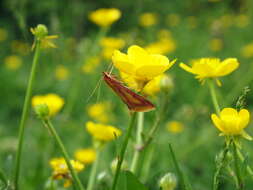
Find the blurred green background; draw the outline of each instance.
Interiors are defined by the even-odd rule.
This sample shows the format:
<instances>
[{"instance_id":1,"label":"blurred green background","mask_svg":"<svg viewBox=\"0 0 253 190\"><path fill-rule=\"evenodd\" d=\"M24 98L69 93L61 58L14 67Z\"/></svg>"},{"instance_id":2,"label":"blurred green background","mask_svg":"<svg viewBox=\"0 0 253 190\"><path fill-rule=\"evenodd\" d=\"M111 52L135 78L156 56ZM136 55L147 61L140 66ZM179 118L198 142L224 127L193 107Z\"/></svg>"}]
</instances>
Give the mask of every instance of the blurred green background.
<instances>
[{"instance_id":1,"label":"blurred green background","mask_svg":"<svg viewBox=\"0 0 253 190\"><path fill-rule=\"evenodd\" d=\"M110 123L120 128L124 131L130 116L125 106L101 80L101 73L108 68L110 61L101 55L103 47L95 43L100 29L88 19L88 14L99 8L117 8L121 10L122 16L108 31L107 36L122 38L125 42L124 51L131 45L147 46L157 41L159 33L163 30L170 34L170 42L174 48L165 53L170 60L177 58L177 62L168 72L173 82L173 87L170 92L168 110L152 146L155 151L146 183L149 189L158 189L157 182L162 175L169 171L174 171L169 154L168 143L172 142L180 164L192 183L194 189L211 189L212 179L215 168L214 158L223 145L223 138L218 136L218 132L211 122L210 114L214 112L207 85L201 85L193 76L179 68L179 62L189 63L191 60L203 57L217 57L223 59L233 56L239 60L241 66L234 73L221 79L223 85L217 89L220 107L234 107L237 99L246 85L252 88L253 70L253 22L253 0L183 0L178 1L158 0L121 0L115 1L69 0L45 0L41 1L27 0L1 0L0 5L1 18L0 23L0 100L1 104L0 115L0 166L10 176L13 169L18 131L18 127L33 55L31 48L34 39L29 29L39 24L45 24L49 30L49 34L55 34L60 37L54 41L58 48L45 50L41 55L34 90L34 95L39 94L56 93L66 100L64 109L52 120L72 156L76 149L91 146L91 138L85 130L85 122L89 120L95 120L86 113L90 106L97 102L109 102ZM59 157L60 153L47 131L37 119L32 110L25 133L25 143L22 166L21 185L26 189L43 189L52 172L48 163L52 157ZM100 171L109 171L110 163L116 156L119 150L120 139L108 144L103 152L103 159L100 164ZM144 13L151 13L155 15L157 21L151 26L145 27L140 24L140 16ZM100 57L99 65L88 72L83 71L82 67L90 57ZM174 133L166 129L166 123L173 120L180 121L184 126L182 131ZM244 142L243 152L247 153L251 166L253 153L251 142ZM153 124L155 114L151 112L145 115L145 131ZM233 181L227 176L223 176L222 189L232 189ZM90 166L80 174L83 182L87 182ZM252 110L253 95L249 93L247 100L248 109ZM99 46L95 55L89 51L92 46ZM248 177L246 187L252 187L253 183ZM103 187L104 181L97 183L99 188ZM157 104L159 95L151 101ZM247 131L253 135L251 125ZM130 149L126 157L131 158Z\"/></svg>"}]
</instances>

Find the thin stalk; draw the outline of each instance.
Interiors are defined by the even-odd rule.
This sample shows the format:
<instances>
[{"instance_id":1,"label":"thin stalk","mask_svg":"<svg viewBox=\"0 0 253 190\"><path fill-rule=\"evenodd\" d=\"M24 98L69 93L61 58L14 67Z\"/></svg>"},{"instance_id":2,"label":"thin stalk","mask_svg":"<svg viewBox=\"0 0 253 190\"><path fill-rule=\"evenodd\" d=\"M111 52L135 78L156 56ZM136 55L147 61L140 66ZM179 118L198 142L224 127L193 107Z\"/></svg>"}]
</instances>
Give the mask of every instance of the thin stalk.
<instances>
[{"instance_id":1,"label":"thin stalk","mask_svg":"<svg viewBox=\"0 0 253 190\"><path fill-rule=\"evenodd\" d=\"M221 155L221 158L217 158L219 159L216 164L216 169L213 180L213 190L218 190L220 182L220 174L225 165L226 157L229 150L230 145L230 141L229 143L226 143L225 147L223 149L220 155Z\"/></svg>"},{"instance_id":2,"label":"thin stalk","mask_svg":"<svg viewBox=\"0 0 253 190\"><path fill-rule=\"evenodd\" d=\"M152 160L154 153L154 145L151 144L146 151L143 163L141 175L141 181L145 183L148 177L148 175L151 173L149 173Z\"/></svg>"},{"instance_id":3,"label":"thin stalk","mask_svg":"<svg viewBox=\"0 0 253 190\"><path fill-rule=\"evenodd\" d=\"M119 175L121 168L122 163L124 159L124 157L127 147L129 139L131 135L131 132L133 128L136 118L137 114L135 111L131 117L131 120L126 132L126 134L124 138L123 143L121 147L120 156L119 154L116 170L114 177L112 186L112 190L115 190L116 188L117 183Z\"/></svg>"},{"instance_id":4,"label":"thin stalk","mask_svg":"<svg viewBox=\"0 0 253 190\"><path fill-rule=\"evenodd\" d=\"M216 93L214 83L214 81L208 80L208 84L212 100L215 110L218 115L220 114L220 108L218 102Z\"/></svg>"},{"instance_id":5,"label":"thin stalk","mask_svg":"<svg viewBox=\"0 0 253 190\"><path fill-rule=\"evenodd\" d=\"M54 138L56 142L60 148L62 152L63 156L65 160L71 175L72 176L75 187L76 187L80 190L84 190L84 188L80 180L73 167L72 166L69 155L68 154L63 143L62 142L61 138L60 138L51 122L47 119L42 119L43 124L47 127Z\"/></svg>"},{"instance_id":6,"label":"thin stalk","mask_svg":"<svg viewBox=\"0 0 253 190\"><path fill-rule=\"evenodd\" d=\"M253 180L253 172L252 168L248 165L247 165L246 169L248 173L251 177ZM240 151L241 150L237 149L237 153L240 160L243 162L245 161L245 159L243 155Z\"/></svg>"},{"instance_id":7,"label":"thin stalk","mask_svg":"<svg viewBox=\"0 0 253 190\"><path fill-rule=\"evenodd\" d=\"M91 171L89 178L88 184L87 186L87 190L92 190L94 189L94 185L96 181L96 177L99 161L100 163L100 158L101 148L97 148L96 157L96 159L92 166Z\"/></svg>"},{"instance_id":8,"label":"thin stalk","mask_svg":"<svg viewBox=\"0 0 253 190\"><path fill-rule=\"evenodd\" d=\"M0 179L6 188L8 185L8 181L6 177L6 176L2 170L1 168L0 171Z\"/></svg>"},{"instance_id":9,"label":"thin stalk","mask_svg":"<svg viewBox=\"0 0 253 190\"><path fill-rule=\"evenodd\" d=\"M37 40L36 43L35 53L33 59L32 65L29 78L28 85L26 91L25 99L23 107L22 112L21 120L19 125L18 144L15 163L14 178L14 189L17 190L19 189L18 184L19 186L20 167L22 158L22 154L24 135L25 126L28 116L28 115L30 108L30 103L35 79L38 62L38 61L40 54L40 41Z\"/></svg>"},{"instance_id":10,"label":"thin stalk","mask_svg":"<svg viewBox=\"0 0 253 190\"><path fill-rule=\"evenodd\" d=\"M143 132L144 115L144 113L143 112L139 112L138 114L137 123L136 140L137 143L136 144L135 150L133 158L130 169L131 172L135 173L137 172L140 156L141 155L140 148L143 144L142 134Z\"/></svg>"},{"instance_id":11,"label":"thin stalk","mask_svg":"<svg viewBox=\"0 0 253 190\"><path fill-rule=\"evenodd\" d=\"M243 190L244 188L244 184L241 173L239 162L239 158L238 156L236 144L233 141L233 153L234 161L235 173L237 178L238 184L237 189L239 190Z\"/></svg>"}]
</instances>

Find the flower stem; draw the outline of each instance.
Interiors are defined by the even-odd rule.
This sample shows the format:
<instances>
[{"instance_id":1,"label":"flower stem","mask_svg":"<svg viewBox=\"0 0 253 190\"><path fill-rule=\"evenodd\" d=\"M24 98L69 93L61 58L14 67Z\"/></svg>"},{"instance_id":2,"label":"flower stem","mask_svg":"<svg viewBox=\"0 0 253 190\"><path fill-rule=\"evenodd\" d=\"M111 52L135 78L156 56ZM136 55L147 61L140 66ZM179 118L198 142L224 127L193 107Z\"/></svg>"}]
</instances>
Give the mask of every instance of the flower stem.
<instances>
[{"instance_id":1,"label":"flower stem","mask_svg":"<svg viewBox=\"0 0 253 190\"><path fill-rule=\"evenodd\" d=\"M25 125L27 120L30 107L30 102L32 94L34 82L35 79L38 62L38 61L40 54L40 41L37 40L36 43L35 53L33 59L32 65L29 78L28 85L26 91L25 99L23 107L22 112L21 120L19 125L18 144L15 163L14 178L14 189L17 190L19 189L18 185L19 185L20 168L22 152L24 136Z\"/></svg>"},{"instance_id":2,"label":"flower stem","mask_svg":"<svg viewBox=\"0 0 253 190\"><path fill-rule=\"evenodd\" d=\"M244 189L244 185L242 177L239 163L239 159L237 151L237 147L234 141L233 143L233 155L234 159L235 173L237 178L238 184L237 188L238 190L242 190Z\"/></svg>"},{"instance_id":3,"label":"flower stem","mask_svg":"<svg viewBox=\"0 0 253 190\"><path fill-rule=\"evenodd\" d=\"M208 80L208 83L211 96L212 100L215 110L218 115L220 114L220 108L218 102L216 93L214 83L214 81Z\"/></svg>"},{"instance_id":4,"label":"flower stem","mask_svg":"<svg viewBox=\"0 0 253 190\"><path fill-rule=\"evenodd\" d=\"M64 145L63 144L61 139L57 133L54 127L51 122L47 119L42 119L43 124L47 127L55 139L62 152L64 158L68 167L74 182L75 187L76 187L80 190L84 190L84 188L80 181L80 180L74 169L71 164L70 158L66 150Z\"/></svg>"},{"instance_id":5,"label":"flower stem","mask_svg":"<svg viewBox=\"0 0 253 190\"><path fill-rule=\"evenodd\" d=\"M94 189L94 185L96 180L96 175L98 167L98 165L100 161L100 155L101 151L100 149L102 148L97 148L96 157L96 159L92 166L91 171L89 178L88 184L87 186L87 190L92 190Z\"/></svg>"},{"instance_id":6,"label":"flower stem","mask_svg":"<svg viewBox=\"0 0 253 190\"><path fill-rule=\"evenodd\" d=\"M143 112L139 112L138 115L137 121L137 125L136 142L137 142L136 145L134 154L130 169L131 172L136 173L138 168L138 165L140 157L141 151L140 153L140 148L143 144L142 134L143 132L144 115L144 113Z\"/></svg>"},{"instance_id":7,"label":"flower stem","mask_svg":"<svg viewBox=\"0 0 253 190\"><path fill-rule=\"evenodd\" d=\"M124 157L127 147L128 143L131 133L132 130L134 125L137 114L135 111L131 117L130 123L127 129L126 134L123 141L123 145L122 143L120 154L118 158L117 166L113 181L112 190L115 190L116 188L117 183L119 175L121 168L122 163L124 159Z\"/></svg>"},{"instance_id":8,"label":"flower stem","mask_svg":"<svg viewBox=\"0 0 253 190\"><path fill-rule=\"evenodd\" d=\"M253 172L252 168L248 165L247 165L246 169L248 173L251 177L253 180ZM240 160L243 162L245 161L245 159L243 155L240 151L241 150L237 149L237 153Z\"/></svg>"},{"instance_id":9,"label":"flower stem","mask_svg":"<svg viewBox=\"0 0 253 190\"><path fill-rule=\"evenodd\" d=\"M225 146L218 157L216 161L216 169L213 180L213 190L218 190L220 182L219 177L220 179L220 174L225 165L227 153L228 153L230 146L230 142L229 142L225 144Z\"/></svg>"}]
</instances>

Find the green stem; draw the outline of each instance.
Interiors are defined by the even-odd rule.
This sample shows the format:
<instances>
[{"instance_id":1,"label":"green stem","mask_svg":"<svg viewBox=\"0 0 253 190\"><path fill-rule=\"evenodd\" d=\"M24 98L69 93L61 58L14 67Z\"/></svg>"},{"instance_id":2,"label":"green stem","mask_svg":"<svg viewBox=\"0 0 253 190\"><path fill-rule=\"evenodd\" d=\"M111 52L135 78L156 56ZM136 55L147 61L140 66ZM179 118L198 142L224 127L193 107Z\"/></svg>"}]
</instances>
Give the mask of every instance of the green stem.
<instances>
[{"instance_id":1,"label":"green stem","mask_svg":"<svg viewBox=\"0 0 253 190\"><path fill-rule=\"evenodd\" d=\"M238 190L242 190L244 189L244 185L241 173L239 162L238 158L237 149L235 142L233 142L233 153L234 161L235 173L237 178L238 184L237 188Z\"/></svg>"},{"instance_id":2,"label":"green stem","mask_svg":"<svg viewBox=\"0 0 253 190\"><path fill-rule=\"evenodd\" d=\"M18 144L15 163L14 178L14 189L17 190L19 189L18 185L19 185L20 168L22 152L24 136L25 125L27 120L30 107L30 103L33 89L34 81L36 74L37 67L40 54L40 41L36 41L36 45L35 52L33 59L32 66L30 74L27 88L25 98L24 104L23 106L21 119L19 127Z\"/></svg>"},{"instance_id":3,"label":"green stem","mask_svg":"<svg viewBox=\"0 0 253 190\"><path fill-rule=\"evenodd\" d=\"M47 127L55 139L55 140L60 148L62 152L64 158L68 167L74 182L75 187L76 187L80 190L84 190L84 189L83 185L82 185L80 180L73 167L72 166L69 155L68 154L66 150L64 145L63 144L61 139L57 133L54 127L51 122L47 119L42 119L43 124Z\"/></svg>"},{"instance_id":4,"label":"green stem","mask_svg":"<svg viewBox=\"0 0 253 190\"><path fill-rule=\"evenodd\" d=\"M8 181L6 177L6 176L2 170L1 168L0 171L0 179L6 188L8 185Z\"/></svg>"},{"instance_id":5,"label":"green stem","mask_svg":"<svg viewBox=\"0 0 253 190\"><path fill-rule=\"evenodd\" d=\"M246 169L248 173L251 177L253 180L253 172L252 168L248 165L247 165ZM241 150L237 149L237 153L240 160L243 162L245 161L245 159L243 155L240 151Z\"/></svg>"},{"instance_id":6,"label":"green stem","mask_svg":"<svg viewBox=\"0 0 253 190\"><path fill-rule=\"evenodd\" d=\"M135 121L137 113L135 111L131 117L131 120L126 132L126 134L124 138L123 143L121 147L120 156L119 154L116 170L113 181L112 190L115 190L116 188L117 183L119 175L121 168L122 163L124 159L124 157L127 147L129 139L131 135L131 132L133 128Z\"/></svg>"},{"instance_id":7,"label":"green stem","mask_svg":"<svg viewBox=\"0 0 253 190\"><path fill-rule=\"evenodd\" d=\"M149 175L150 168L152 160L154 153L154 149L155 151L154 145L151 144L146 151L143 163L141 174L140 177L141 175L141 181L145 183L146 182Z\"/></svg>"},{"instance_id":8,"label":"green stem","mask_svg":"<svg viewBox=\"0 0 253 190\"><path fill-rule=\"evenodd\" d=\"M88 184L87 186L87 190L92 190L94 189L94 185L96 180L96 176L99 162L100 162L100 155L101 151L100 149L102 148L97 148L96 157L96 159L92 166L91 172L89 178Z\"/></svg>"},{"instance_id":9,"label":"green stem","mask_svg":"<svg viewBox=\"0 0 253 190\"><path fill-rule=\"evenodd\" d=\"M216 93L214 83L214 81L208 80L208 83L211 96L212 100L215 110L218 115L220 114L220 108L218 102Z\"/></svg>"},{"instance_id":10,"label":"green stem","mask_svg":"<svg viewBox=\"0 0 253 190\"><path fill-rule=\"evenodd\" d=\"M225 165L226 157L229 150L230 145L230 141L229 143L226 143L225 146L222 151L219 156L221 155L221 158L218 158L217 162L216 160L216 169L213 180L213 190L218 190L218 189L220 182L220 174Z\"/></svg>"},{"instance_id":11,"label":"green stem","mask_svg":"<svg viewBox=\"0 0 253 190\"><path fill-rule=\"evenodd\" d=\"M144 113L143 112L139 112L138 115L137 121L137 125L136 142L137 142L136 145L134 154L132 162L130 169L131 172L136 173L138 168L138 165L140 157L141 152L140 148L143 144L142 134L143 132L144 115Z\"/></svg>"}]
</instances>

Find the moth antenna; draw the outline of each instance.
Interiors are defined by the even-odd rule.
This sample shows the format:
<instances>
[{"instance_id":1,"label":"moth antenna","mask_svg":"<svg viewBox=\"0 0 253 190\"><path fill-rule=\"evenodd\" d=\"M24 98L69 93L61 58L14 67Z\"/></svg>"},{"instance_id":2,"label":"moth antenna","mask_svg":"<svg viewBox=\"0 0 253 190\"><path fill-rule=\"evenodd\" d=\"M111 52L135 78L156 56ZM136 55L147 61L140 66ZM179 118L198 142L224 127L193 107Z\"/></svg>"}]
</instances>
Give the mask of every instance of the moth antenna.
<instances>
[{"instance_id":1,"label":"moth antenna","mask_svg":"<svg viewBox=\"0 0 253 190\"><path fill-rule=\"evenodd\" d=\"M87 97L86 103L88 103L95 93L98 88L100 88L102 79L102 77L100 77L100 78L92 92L88 98Z\"/></svg>"}]
</instances>

